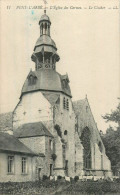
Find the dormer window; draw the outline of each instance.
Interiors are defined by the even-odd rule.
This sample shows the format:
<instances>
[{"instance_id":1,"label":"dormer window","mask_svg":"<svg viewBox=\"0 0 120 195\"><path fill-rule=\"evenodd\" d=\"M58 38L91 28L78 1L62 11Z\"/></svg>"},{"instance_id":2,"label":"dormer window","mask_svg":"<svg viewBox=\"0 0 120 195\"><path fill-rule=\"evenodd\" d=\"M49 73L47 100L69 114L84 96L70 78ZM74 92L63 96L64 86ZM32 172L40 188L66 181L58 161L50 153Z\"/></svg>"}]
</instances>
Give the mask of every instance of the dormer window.
<instances>
[{"instance_id":1,"label":"dormer window","mask_svg":"<svg viewBox=\"0 0 120 195\"><path fill-rule=\"evenodd\" d=\"M63 82L63 87L66 88L66 80L61 81Z\"/></svg>"},{"instance_id":2,"label":"dormer window","mask_svg":"<svg viewBox=\"0 0 120 195\"><path fill-rule=\"evenodd\" d=\"M36 84L36 77L32 75L30 75L28 79L28 83L29 85L33 85Z\"/></svg>"}]
</instances>

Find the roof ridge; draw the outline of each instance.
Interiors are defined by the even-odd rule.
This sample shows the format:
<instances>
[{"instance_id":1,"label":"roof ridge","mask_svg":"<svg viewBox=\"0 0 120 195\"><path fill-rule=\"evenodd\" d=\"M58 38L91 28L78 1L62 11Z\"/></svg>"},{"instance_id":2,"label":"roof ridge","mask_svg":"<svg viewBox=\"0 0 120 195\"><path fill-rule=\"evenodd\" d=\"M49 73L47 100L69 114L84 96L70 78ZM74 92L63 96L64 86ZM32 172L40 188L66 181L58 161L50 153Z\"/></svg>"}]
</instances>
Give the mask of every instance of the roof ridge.
<instances>
[{"instance_id":1,"label":"roof ridge","mask_svg":"<svg viewBox=\"0 0 120 195\"><path fill-rule=\"evenodd\" d=\"M84 99L74 100L73 103L76 102L85 101L86 99L85 97Z\"/></svg>"},{"instance_id":2,"label":"roof ridge","mask_svg":"<svg viewBox=\"0 0 120 195\"><path fill-rule=\"evenodd\" d=\"M1 136L1 140L2 138L4 141L3 147L2 145L0 146L2 146L1 149L1 150L8 151L12 151L18 153L23 153L35 155L37 154L35 153L29 148L24 144L17 138L13 135L7 134L9 133L0 132ZM5 141L8 142L9 139L10 141L10 146L12 143L12 149L11 147L7 148L5 146ZM22 145L24 148L24 150L26 149L26 151L24 151L23 151ZM16 147L13 147L14 146Z\"/></svg>"},{"instance_id":3,"label":"roof ridge","mask_svg":"<svg viewBox=\"0 0 120 195\"><path fill-rule=\"evenodd\" d=\"M50 132L42 122L41 120L40 122L26 123L19 126L14 132L14 134L15 136L21 138L19 137L23 138L21 137L27 137L42 136L49 136L53 137L53 136Z\"/></svg>"}]
</instances>

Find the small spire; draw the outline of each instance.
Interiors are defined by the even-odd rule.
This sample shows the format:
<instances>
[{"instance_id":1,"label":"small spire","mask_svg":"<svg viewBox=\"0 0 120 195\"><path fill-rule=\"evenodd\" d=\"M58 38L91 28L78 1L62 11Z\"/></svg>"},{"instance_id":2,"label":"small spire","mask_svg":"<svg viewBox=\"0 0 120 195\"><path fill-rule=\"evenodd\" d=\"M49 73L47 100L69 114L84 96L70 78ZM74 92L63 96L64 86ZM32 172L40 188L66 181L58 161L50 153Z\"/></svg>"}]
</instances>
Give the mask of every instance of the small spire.
<instances>
[{"instance_id":1,"label":"small spire","mask_svg":"<svg viewBox=\"0 0 120 195\"><path fill-rule=\"evenodd\" d=\"M46 9L45 7L44 14L46 14Z\"/></svg>"},{"instance_id":2,"label":"small spire","mask_svg":"<svg viewBox=\"0 0 120 195\"><path fill-rule=\"evenodd\" d=\"M87 93L85 98L87 99Z\"/></svg>"}]
</instances>

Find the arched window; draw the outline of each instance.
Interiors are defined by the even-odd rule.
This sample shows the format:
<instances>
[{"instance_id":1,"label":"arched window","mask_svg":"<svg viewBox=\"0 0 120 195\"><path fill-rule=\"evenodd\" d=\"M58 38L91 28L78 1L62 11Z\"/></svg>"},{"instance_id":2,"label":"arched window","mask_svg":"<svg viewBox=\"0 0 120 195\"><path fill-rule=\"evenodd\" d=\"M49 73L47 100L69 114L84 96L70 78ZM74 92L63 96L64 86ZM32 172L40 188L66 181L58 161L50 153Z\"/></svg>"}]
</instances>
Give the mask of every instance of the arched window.
<instances>
[{"instance_id":1,"label":"arched window","mask_svg":"<svg viewBox=\"0 0 120 195\"><path fill-rule=\"evenodd\" d=\"M64 133L64 135L67 135L67 130L65 130Z\"/></svg>"},{"instance_id":2,"label":"arched window","mask_svg":"<svg viewBox=\"0 0 120 195\"><path fill-rule=\"evenodd\" d=\"M48 34L50 37L50 25L48 25Z\"/></svg>"},{"instance_id":3,"label":"arched window","mask_svg":"<svg viewBox=\"0 0 120 195\"><path fill-rule=\"evenodd\" d=\"M83 131L81 135L81 138L79 139L81 139L84 150L83 151L83 160L84 168L87 169L91 169L91 146L90 139L91 135L90 130L86 127Z\"/></svg>"},{"instance_id":4,"label":"arched window","mask_svg":"<svg viewBox=\"0 0 120 195\"><path fill-rule=\"evenodd\" d=\"M51 151L53 149L52 140L49 140L49 145Z\"/></svg>"},{"instance_id":5,"label":"arched window","mask_svg":"<svg viewBox=\"0 0 120 195\"><path fill-rule=\"evenodd\" d=\"M30 85L34 85L36 82L36 77L35 77L32 75L30 75L28 79L28 84Z\"/></svg>"},{"instance_id":6,"label":"arched window","mask_svg":"<svg viewBox=\"0 0 120 195\"><path fill-rule=\"evenodd\" d=\"M43 22L41 25L41 35L43 35Z\"/></svg>"},{"instance_id":7,"label":"arched window","mask_svg":"<svg viewBox=\"0 0 120 195\"><path fill-rule=\"evenodd\" d=\"M102 153L103 149L102 144L99 140L98 146L101 153Z\"/></svg>"},{"instance_id":8,"label":"arched window","mask_svg":"<svg viewBox=\"0 0 120 195\"><path fill-rule=\"evenodd\" d=\"M45 23L45 34L47 34L47 23Z\"/></svg>"}]
</instances>

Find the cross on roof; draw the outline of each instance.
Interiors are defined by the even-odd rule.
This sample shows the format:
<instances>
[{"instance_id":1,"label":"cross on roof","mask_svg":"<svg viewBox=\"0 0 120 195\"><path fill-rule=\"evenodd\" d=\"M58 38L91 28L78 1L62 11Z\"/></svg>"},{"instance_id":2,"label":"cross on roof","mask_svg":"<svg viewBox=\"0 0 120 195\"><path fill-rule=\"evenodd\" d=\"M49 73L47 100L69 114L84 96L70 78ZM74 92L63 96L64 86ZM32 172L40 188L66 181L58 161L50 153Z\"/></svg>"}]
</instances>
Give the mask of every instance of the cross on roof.
<instances>
[{"instance_id":1,"label":"cross on roof","mask_svg":"<svg viewBox=\"0 0 120 195\"><path fill-rule=\"evenodd\" d=\"M43 0L44 4L44 12L46 15L46 8L47 0Z\"/></svg>"}]
</instances>

